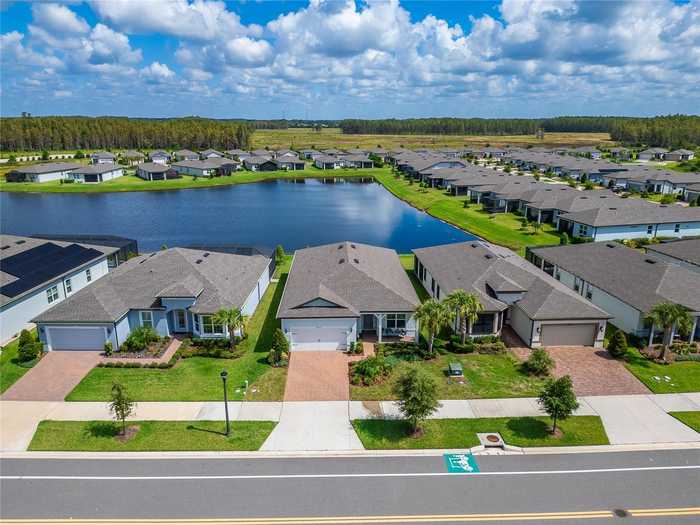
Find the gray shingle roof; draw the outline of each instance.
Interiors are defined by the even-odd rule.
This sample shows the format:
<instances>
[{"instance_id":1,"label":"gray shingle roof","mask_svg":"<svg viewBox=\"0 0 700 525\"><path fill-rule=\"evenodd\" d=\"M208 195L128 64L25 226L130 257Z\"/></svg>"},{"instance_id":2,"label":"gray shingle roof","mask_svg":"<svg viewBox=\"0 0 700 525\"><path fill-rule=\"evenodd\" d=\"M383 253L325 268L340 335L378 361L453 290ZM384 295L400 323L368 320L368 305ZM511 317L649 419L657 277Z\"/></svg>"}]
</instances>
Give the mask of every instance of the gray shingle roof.
<instances>
[{"instance_id":1,"label":"gray shingle roof","mask_svg":"<svg viewBox=\"0 0 700 525\"><path fill-rule=\"evenodd\" d=\"M52 163L45 163L15 168L18 173L35 174L41 174L59 172L73 170L81 167L84 164L59 162Z\"/></svg>"},{"instance_id":2,"label":"gray shingle roof","mask_svg":"<svg viewBox=\"0 0 700 525\"><path fill-rule=\"evenodd\" d=\"M675 205L650 205L639 200L639 204L620 207L614 206L608 206L560 215L561 218L595 227L603 226L652 224L663 223L679 223L700 221L700 208L692 208Z\"/></svg>"},{"instance_id":3,"label":"gray shingle roof","mask_svg":"<svg viewBox=\"0 0 700 525\"><path fill-rule=\"evenodd\" d=\"M356 317L362 312L413 312L420 303L410 280L406 274L395 251L389 249L345 241L296 251L277 316L279 318ZM303 306L318 299L333 303L336 307Z\"/></svg>"},{"instance_id":4,"label":"gray shingle roof","mask_svg":"<svg viewBox=\"0 0 700 525\"><path fill-rule=\"evenodd\" d=\"M195 295L197 287L202 289L195 304L190 310L195 313L214 313L222 308L241 307L270 262L268 258L261 256L245 256L180 248L174 248L131 259L96 281L68 298L61 303L38 316L37 322L114 322L130 309L160 308L159 297L191 293Z\"/></svg>"},{"instance_id":5,"label":"gray shingle roof","mask_svg":"<svg viewBox=\"0 0 700 525\"><path fill-rule=\"evenodd\" d=\"M691 271L680 266L659 261L638 251L617 243L607 242L601 242L565 246L533 249L532 253L555 265L581 278L642 312L648 312L658 303L669 302L681 304L694 311L700 311L700 274Z\"/></svg>"},{"instance_id":6,"label":"gray shingle roof","mask_svg":"<svg viewBox=\"0 0 700 525\"><path fill-rule=\"evenodd\" d=\"M149 162L144 163L137 164L137 169L145 172L154 173L163 173L167 172L170 168L170 166L164 164Z\"/></svg>"},{"instance_id":7,"label":"gray shingle roof","mask_svg":"<svg viewBox=\"0 0 700 525\"><path fill-rule=\"evenodd\" d=\"M508 309L508 304L498 299L496 293L511 293L524 290L522 297L516 302L532 319L539 320L570 319L606 319L610 316L547 274L541 271L511 251L482 241L470 241L461 243L450 244L413 250L413 252L441 286L441 295L446 295L457 289L462 289L471 293L476 293L486 312L502 311Z\"/></svg>"},{"instance_id":8,"label":"gray shingle roof","mask_svg":"<svg viewBox=\"0 0 700 525\"><path fill-rule=\"evenodd\" d=\"M647 252L662 254L694 265L700 266L700 239L687 239L646 246Z\"/></svg>"},{"instance_id":9,"label":"gray shingle roof","mask_svg":"<svg viewBox=\"0 0 700 525\"><path fill-rule=\"evenodd\" d=\"M124 169L123 166L116 164L102 163L104 164L96 164L86 165L79 168L70 173L77 174L101 174Z\"/></svg>"}]
</instances>

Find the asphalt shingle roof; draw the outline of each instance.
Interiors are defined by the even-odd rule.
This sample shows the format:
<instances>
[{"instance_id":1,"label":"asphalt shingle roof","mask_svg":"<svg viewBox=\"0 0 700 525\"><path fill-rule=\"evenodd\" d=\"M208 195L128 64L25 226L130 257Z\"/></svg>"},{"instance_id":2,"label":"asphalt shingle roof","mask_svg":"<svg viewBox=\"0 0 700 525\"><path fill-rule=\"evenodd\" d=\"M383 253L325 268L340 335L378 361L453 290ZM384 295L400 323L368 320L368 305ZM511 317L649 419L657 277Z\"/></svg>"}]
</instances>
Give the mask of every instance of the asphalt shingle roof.
<instances>
[{"instance_id":1,"label":"asphalt shingle roof","mask_svg":"<svg viewBox=\"0 0 700 525\"><path fill-rule=\"evenodd\" d=\"M672 241L654 245L649 245L645 247L648 252L661 254L695 265L700 266L700 239L689 239L685 240Z\"/></svg>"}]
</instances>

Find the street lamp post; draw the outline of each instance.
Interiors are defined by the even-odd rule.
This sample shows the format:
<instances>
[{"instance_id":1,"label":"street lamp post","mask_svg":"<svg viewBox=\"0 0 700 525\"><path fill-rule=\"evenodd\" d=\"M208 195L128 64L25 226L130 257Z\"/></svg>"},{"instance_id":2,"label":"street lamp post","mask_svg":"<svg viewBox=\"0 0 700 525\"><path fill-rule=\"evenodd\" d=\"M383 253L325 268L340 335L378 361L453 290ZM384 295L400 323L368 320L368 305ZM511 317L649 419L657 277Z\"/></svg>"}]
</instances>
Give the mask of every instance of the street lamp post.
<instances>
[{"instance_id":1,"label":"street lamp post","mask_svg":"<svg viewBox=\"0 0 700 525\"><path fill-rule=\"evenodd\" d=\"M224 403L226 423L226 430L225 435L229 437L230 431L230 422L228 409L227 392L226 383L228 374L224 369L220 375L223 383L224 399Z\"/></svg>"}]
</instances>

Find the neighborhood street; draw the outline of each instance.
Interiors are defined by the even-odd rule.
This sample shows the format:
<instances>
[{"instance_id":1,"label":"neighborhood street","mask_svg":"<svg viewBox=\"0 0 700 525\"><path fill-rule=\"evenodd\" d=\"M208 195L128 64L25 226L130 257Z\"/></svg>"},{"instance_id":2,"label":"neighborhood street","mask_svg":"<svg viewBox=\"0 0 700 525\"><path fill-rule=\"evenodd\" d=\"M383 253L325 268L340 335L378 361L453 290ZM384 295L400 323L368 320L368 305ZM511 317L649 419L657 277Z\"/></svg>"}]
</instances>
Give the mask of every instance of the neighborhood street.
<instances>
[{"instance_id":1,"label":"neighborhood street","mask_svg":"<svg viewBox=\"0 0 700 525\"><path fill-rule=\"evenodd\" d=\"M264 518L277 518L277 523L384 523L490 521L518 521L525 512L530 523L557 521L570 524L584 518L589 523L603 523L623 517L627 523L656 521L663 524L696 522L700 513L698 491L700 480L700 450L580 454L474 456L480 473L449 474L443 456L284 458L229 459L212 456L180 458L78 459L2 459L1 494L4 519L70 518L75 519L237 519L236 523L273 523Z\"/></svg>"}]
</instances>

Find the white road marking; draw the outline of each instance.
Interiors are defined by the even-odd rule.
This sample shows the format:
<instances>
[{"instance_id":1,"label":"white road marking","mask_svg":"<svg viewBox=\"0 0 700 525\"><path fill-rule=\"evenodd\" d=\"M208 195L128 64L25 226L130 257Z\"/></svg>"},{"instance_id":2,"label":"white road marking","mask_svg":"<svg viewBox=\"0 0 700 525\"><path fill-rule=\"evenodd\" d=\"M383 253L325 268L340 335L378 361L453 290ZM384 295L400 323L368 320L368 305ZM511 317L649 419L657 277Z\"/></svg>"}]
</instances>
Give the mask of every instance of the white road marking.
<instances>
[{"instance_id":1,"label":"white road marking","mask_svg":"<svg viewBox=\"0 0 700 525\"><path fill-rule=\"evenodd\" d=\"M361 473L317 474L221 475L203 475L199 476L191 475L159 476L97 476L63 475L0 475L0 480L66 480L89 481L163 481L174 480L178 481L187 480L245 480L268 479L298 479L351 478L386 478L419 477L490 476L516 476L549 475L604 473L682 470L700 470L700 465L682 465L674 466L638 467L598 469L519 471L486 472L470 473L428 472L414 473Z\"/></svg>"}]
</instances>

